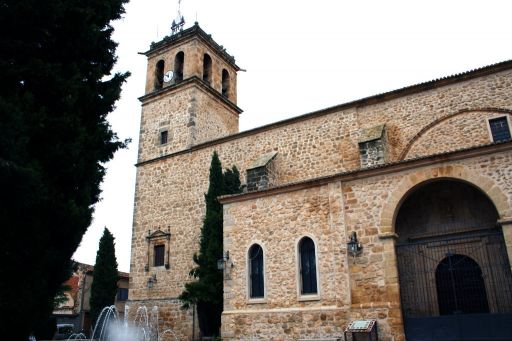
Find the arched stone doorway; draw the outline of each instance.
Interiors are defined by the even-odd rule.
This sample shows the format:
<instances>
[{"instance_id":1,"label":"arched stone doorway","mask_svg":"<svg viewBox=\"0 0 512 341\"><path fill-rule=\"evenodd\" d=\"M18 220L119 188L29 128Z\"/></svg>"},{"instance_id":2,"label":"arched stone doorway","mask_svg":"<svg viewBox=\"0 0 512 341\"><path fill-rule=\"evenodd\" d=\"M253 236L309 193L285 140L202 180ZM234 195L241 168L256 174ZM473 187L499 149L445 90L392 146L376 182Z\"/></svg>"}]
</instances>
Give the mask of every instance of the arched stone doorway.
<instances>
[{"instance_id":1,"label":"arched stone doorway","mask_svg":"<svg viewBox=\"0 0 512 341\"><path fill-rule=\"evenodd\" d=\"M402 307L407 341L426 340L512 340L512 275L501 228L497 224L498 212L487 196L474 186L459 180L443 179L422 183L412 190L402 203L396 216L395 229L398 236L396 250Z\"/></svg>"}]
</instances>

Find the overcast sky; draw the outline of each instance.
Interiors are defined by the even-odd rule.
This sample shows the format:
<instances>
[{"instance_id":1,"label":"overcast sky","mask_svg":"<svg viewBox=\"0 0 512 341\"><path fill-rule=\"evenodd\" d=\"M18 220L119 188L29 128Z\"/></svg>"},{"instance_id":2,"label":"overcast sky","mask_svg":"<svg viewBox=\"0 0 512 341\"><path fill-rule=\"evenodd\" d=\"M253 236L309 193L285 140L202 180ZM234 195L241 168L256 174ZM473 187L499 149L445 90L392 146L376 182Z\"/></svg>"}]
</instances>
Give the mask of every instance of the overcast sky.
<instances>
[{"instance_id":1,"label":"overcast sky","mask_svg":"<svg viewBox=\"0 0 512 341\"><path fill-rule=\"evenodd\" d=\"M238 73L238 106L245 111L240 118L240 131L342 103L507 60L512 59L512 23L510 17L512 6L508 1L345 1L262 0L258 1L231 0L182 0L181 9L186 21L186 29L196 22L234 57L238 65L247 71ZM94 265L99 240L104 227L108 227L116 239L116 253L120 271L129 271L136 158L141 107L137 98L143 95L146 71L146 57L136 53L146 51L152 41L158 41L170 33L170 24L177 14L178 0L132 0L127 6L124 18L115 23L114 41L119 42L117 71L130 71L132 75L123 87L122 98L108 120L121 139L132 138L129 149L119 151L108 165L108 171L103 184L102 200L96 207L93 221L74 257L78 261Z\"/></svg>"}]
</instances>

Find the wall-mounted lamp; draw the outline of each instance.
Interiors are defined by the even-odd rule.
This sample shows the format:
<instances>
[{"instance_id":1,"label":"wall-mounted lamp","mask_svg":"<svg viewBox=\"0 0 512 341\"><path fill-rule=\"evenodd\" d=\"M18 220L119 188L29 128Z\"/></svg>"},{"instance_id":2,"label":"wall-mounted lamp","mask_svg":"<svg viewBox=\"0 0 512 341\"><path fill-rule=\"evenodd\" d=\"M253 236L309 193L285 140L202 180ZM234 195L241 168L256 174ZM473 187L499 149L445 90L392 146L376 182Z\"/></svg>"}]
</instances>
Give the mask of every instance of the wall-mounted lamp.
<instances>
[{"instance_id":1,"label":"wall-mounted lamp","mask_svg":"<svg viewBox=\"0 0 512 341\"><path fill-rule=\"evenodd\" d=\"M220 270L224 270L228 268L227 263L228 265L229 259L229 251L226 251L223 255L223 257L222 258L217 260L217 268ZM233 263L231 261L231 267L233 267Z\"/></svg>"},{"instance_id":2,"label":"wall-mounted lamp","mask_svg":"<svg viewBox=\"0 0 512 341\"><path fill-rule=\"evenodd\" d=\"M357 236L355 231L351 233L347 246L348 254L354 257L358 256L362 251L362 246L360 242L358 241Z\"/></svg>"},{"instance_id":3,"label":"wall-mounted lamp","mask_svg":"<svg viewBox=\"0 0 512 341\"><path fill-rule=\"evenodd\" d=\"M148 289L154 288L152 287L157 283L157 279L156 274L153 274L152 276L148 278L147 285Z\"/></svg>"}]
</instances>

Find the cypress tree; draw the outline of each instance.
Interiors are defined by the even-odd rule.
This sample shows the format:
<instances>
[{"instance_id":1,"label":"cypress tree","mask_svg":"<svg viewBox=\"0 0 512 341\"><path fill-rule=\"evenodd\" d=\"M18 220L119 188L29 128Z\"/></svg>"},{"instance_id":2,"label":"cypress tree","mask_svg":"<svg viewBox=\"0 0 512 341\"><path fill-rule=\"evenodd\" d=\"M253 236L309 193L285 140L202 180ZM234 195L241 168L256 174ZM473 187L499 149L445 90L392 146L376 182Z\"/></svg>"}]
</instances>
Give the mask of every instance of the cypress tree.
<instances>
[{"instance_id":1,"label":"cypress tree","mask_svg":"<svg viewBox=\"0 0 512 341\"><path fill-rule=\"evenodd\" d=\"M0 222L2 233L0 240L0 313L2 324L2 339L26 340L39 322L48 320L53 310L53 300L62 283L68 279L72 256L91 222L94 204L99 200L101 182L105 173L104 165L124 143L119 141L107 122L107 116L120 96L121 86L128 74L111 74L116 60L115 51L117 45L111 38L113 31L110 22L121 17L125 0L2 0L0 4L0 108Z\"/></svg>"},{"instance_id":2,"label":"cypress tree","mask_svg":"<svg viewBox=\"0 0 512 341\"><path fill-rule=\"evenodd\" d=\"M211 160L208 191L205 196L206 211L201 232L199 253L194 255L193 259L197 266L189 272L197 281L186 283L184 292L179 297L183 304L183 308L189 308L191 304L195 304L197 308L200 331L205 336L215 336L219 335L223 305L223 272L217 268L217 260L223 257L223 217L222 206L216 197L227 194L232 194L241 192L239 173L235 165L231 170L227 169L224 174L217 152L214 152Z\"/></svg>"},{"instance_id":3,"label":"cypress tree","mask_svg":"<svg viewBox=\"0 0 512 341\"><path fill-rule=\"evenodd\" d=\"M242 189L240 179L240 175L238 170L236 166L233 166L231 170L227 168L224 174L225 190L225 194L232 194L241 193Z\"/></svg>"},{"instance_id":4,"label":"cypress tree","mask_svg":"<svg viewBox=\"0 0 512 341\"><path fill-rule=\"evenodd\" d=\"M106 227L100 240L93 273L93 281L91 287L90 305L92 322L95 323L103 308L114 304L117 290L117 283L119 279L117 266L118 266L115 254L115 248L114 237Z\"/></svg>"}]
</instances>

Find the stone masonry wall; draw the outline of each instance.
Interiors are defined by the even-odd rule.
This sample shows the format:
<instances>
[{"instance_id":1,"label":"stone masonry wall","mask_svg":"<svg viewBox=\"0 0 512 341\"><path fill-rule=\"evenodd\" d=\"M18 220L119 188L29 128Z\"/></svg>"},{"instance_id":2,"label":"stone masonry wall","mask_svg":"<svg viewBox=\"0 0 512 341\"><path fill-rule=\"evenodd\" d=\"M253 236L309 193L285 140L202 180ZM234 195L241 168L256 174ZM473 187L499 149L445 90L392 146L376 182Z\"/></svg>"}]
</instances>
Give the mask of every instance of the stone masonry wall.
<instances>
[{"instance_id":1,"label":"stone masonry wall","mask_svg":"<svg viewBox=\"0 0 512 341\"><path fill-rule=\"evenodd\" d=\"M186 148L190 145L190 130L187 126L189 119L188 109L190 103L194 97L194 89L190 88L186 89L182 89L179 93L175 93L171 96L161 97L157 100L146 103L142 108L142 112L140 130L138 155L139 161L144 158L154 158ZM160 145L160 133L163 129L168 131L168 143L164 145Z\"/></svg>"},{"instance_id":2,"label":"stone masonry wall","mask_svg":"<svg viewBox=\"0 0 512 341\"><path fill-rule=\"evenodd\" d=\"M192 144L196 145L205 142L221 137L234 134L238 132L238 126L239 122L238 113L234 112L223 103L210 95L206 95L204 92L196 90L194 99L195 101L189 110L194 118L189 121L192 133Z\"/></svg>"},{"instance_id":3,"label":"stone masonry wall","mask_svg":"<svg viewBox=\"0 0 512 341\"><path fill-rule=\"evenodd\" d=\"M230 252L230 259L236 264L231 270L232 279L227 281L225 310L230 311L250 306L254 309L285 308L296 306L298 300L306 307L312 307L349 304L349 294L346 272L347 267L346 258L342 256L341 246L346 243L344 239L345 229L342 220L341 190L338 183L331 186L323 186L312 189L225 205L224 214L225 219L224 230L224 248ZM308 235L315 243L318 256L317 268L320 275L318 288L320 299L300 295L297 279L297 244L300 238ZM247 253L250 246L257 242L264 250L266 283L264 304L259 300L253 306L248 298L247 277Z\"/></svg>"},{"instance_id":4,"label":"stone masonry wall","mask_svg":"<svg viewBox=\"0 0 512 341\"><path fill-rule=\"evenodd\" d=\"M393 239L381 237L388 231L381 229L381 220L386 203L408 179L418 179L418 183L439 178L453 178L471 182L483 191L487 191L497 207L512 206L512 151L455 162L431 166L359 180L332 183L312 188L236 202L224 205L224 248L229 251L235 265L225 283L225 310L223 316L223 336L228 339L245 340L249 336L259 335L265 339L288 340L310 337L339 337L340 331L352 320L358 318L374 318L378 320L379 340L403 340L403 328L401 318L398 279ZM297 241L304 236L310 236L316 243L318 258L317 269L319 273L319 297L313 300L305 300L298 294ZM257 242L264 248L265 300L251 301L248 297L247 253L251 245ZM363 247L362 255L355 258L347 257L346 244L352 231L356 232ZM507 245L509 254L512 254L512 245ZM498 187L501 194L492 194ZM417 184L408 182L411 189Z\"/></svg>"},{"instance_id":5,"label":"stone masonry wall","mask_svg":"<svg viewBox=\"0 0 512 341\"><path fill-rule=\"evenodd\" d=\"M312 177L341 170L356 169L360 166L357 143L357 130L369 128L378 124L386 124L389 153L388 161L395 161L414 138L426 127L443 118L465 110L479 110L483 108L497 108L512 111L512 100L509 95L512 90L512 71L505 71L500 73L391 100L386 102L335 112L329 115L313 117L307 120L261 131L254 134L216 145L212 149L230 148L235 145L245 151L254 150L256 155L268 151L277 150L281 155L280 159L281 163L276 165L283 173L283 183ZM163 97L160 104L152 104L144 107L143 118L146 124L155 124L150 121L158 120L162 112L176 112ZM155 158L159 153L151 152L151 145L141 145L139 162ZM304 165L302 172L298 173L297 167L293 167L296 159ZM464 141L474 141L474 145L479 145L482 141L470 138ZM209 138L215 134L203 133ZM178 147L167 152L179 151ZM460 129L453 132L458 135ZM471 145L465 142L464 147ZM251 152L247 157L253 157ZM254 145L256 139L259 143Z\"/></svg>"},{"instance_id":6,"label":"stone masonry wall","mask_svg":"<svg viewBox=\"0 0 512 341\"><path fill-rule=\"evenodd\" d=\"M158 329L161 340L177 340L172 335L162 334L166 329L171 329L178 340L192 340L193 334L197 339L199 332L197 317L193 321L193 308L186 310L181 309L181 304L177 299L150 300L152 299L127 303L128 321L139 321L139 323L145 323L142 317L147 312L150 324L152 316L158 316Z\"/></svg>"},{"instance_id":7,"label":"stone masonry wall","mask_svg":"<svg viewBox=\"0 0 512 341\"><path fill-rule=\"evenodd\" d=\"M237 166L241 172L243 183L246 169L262 154L277 151L278 155L274 161L278 176L276 180L277 185L358 169L360 165L357 141L359 130L386 123L390 161L396 161L409 143L422 129L443 117L465 110L477 110L481 108L496 108L512 110L512 70L499 73L364 107L352 108L322 116L311 117L305 120L255 131L221 143L213 144L189 153L182 153L153 162L140 165L137 170L131 264L130 299L152 299L175 298L182 292L184 284L190 280L188 273L193 266L192 257L198 246L200 229L204 212L204 197L208 184L208 171L213 150L217 150L224 167ZM177 96L190 97L193 91L185 91L171 99L164 97L143 107L139 163L184 148L179 143L161 151L155 147L153 137L161 122L169 121L170 125L187 123L175 113L186 109ZM145 237L149 229L154 231L159 227L164 228L169 225L172 235L170 245L170 269L157 269L143 270L147 257L147 244ZM369 207L346 208L346 225L348 229L362 229L365 242L376 239L378 224L365 222L367 217L374 214L389 196L384 191L393 187L383 186L382 190L366 193L379 199ZM397 298L399 286L380 285L367 287L370 292L391 290L388 296ZM381 245L365 247L365 251L376 247L375 256L377 260L385 254L393 254L393 247L386 244L383 251L378 251ZM376 261L375 276L388 276L385 269L394 265ZM158 282L150 293L146 287L147 278L154 273L158 275ZM325 223L327 206L322 206L322 213L314 219L319 219L316 228L322 230L321 223ZM346 235L338 237L340 250L346 242ZM357 274L350 283L363 285L364 277L357 281ZM346 200L357 200L358 205L365 205L364 201L354 197ZM361 301L364 297L355 293L353 299ZM300 302L304 307L318 304L309 302ZM330 287L321 291L330 298ZM481 144L472 139L466 146ZM333 283L342 283L341 279L332 279ZM390 331L387 335L400 335L395 331ZM510 184L510 177L502 180ZM278 236L279 231L274 229L273 234ZM424 150L430 154L434 149ZM371 191L363 187L361 191ZM325 204L325 194L321 201ZM398 314L393 309L392 316ZM322 244L320 249L328 247Z\"/></svg>"},{"instance_id":8,"label":"stone masonry wall","mask_svg":"<svg viewBox=\"0 0 512 341\"><path fill-rule=\"evenodd\" d=\"M143 105L140 131L138 161L155 158L182 150L197 144L220 137L238 133L238 114L217 99L189 84L186 88L181 87L147 102ZM168 131L168 143L160 145L160 133L163 129Z\"/></svg>"},{"instance_id":9,"label":"stone masonry wall","mask_svg":"<svg viewBox=\"0 0 512 341\"><path fill-rule=\"evenodd\" d=\"M310 336L334 337L341 332L341 317L347 315L339 308L350 307L350 291L348 277L348 264L345 256L344 243L345 227L342 220L343 208L340 184L327 185L301 191L225 205L224 210L225 223L224 228L224 249L229 251L234 265L225 284L225 300L223 322L223 337L237 339L258 335L267 339L282 336L286 339L296 339ZM318 288L318 295L301 295L298 281L297 244L304 235L314 240L317 254ZM256 242L264 249L265 299L250 299L247 277L248 269L248 249Z\"/></svg>"},{"instance_id":10,"label":"stone masonry wall","mask_svg":"<svg viewBox=\"0 0 512 341\"><path fill-rule=\"evenodd\" d=\"M475 111L473 112L463 112L437 122L427 127L424 132L417 139L413 140L410 148L407 153L407 158L411 158L438 153L446 152L466 148L477 145L483 145L493 142L489 128L488 120L495 117L506 115L502 113L485 111ZM436 144L431 142L436 140Z\"/></svg>"},{"instance_id":11,"label":"stone masonry wall","mask_svg":"<svg viewBox=\"0 0 512 341\"><path fill-rule=\"evenodd\" d=\"M366 125L370 126L386 122L386 128L390 154L389 161L396 160L407 144L425 127L443 117L465 110L475 110L487 108L498 108L511 110L511 99L509 95L512 87L512 71L506 71L501 73L473 80L435 89L385 102L362 108L363 113L358 116L358 122L362 127ZM434 145L438 141L432 141Z\"/></svg>"}]
</instances>

